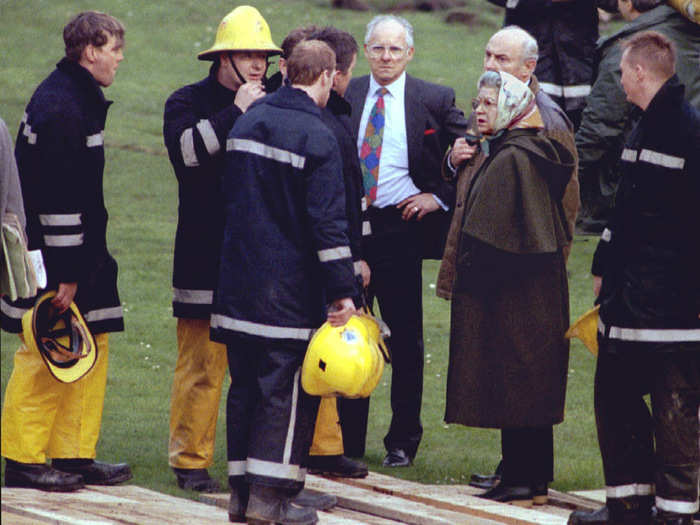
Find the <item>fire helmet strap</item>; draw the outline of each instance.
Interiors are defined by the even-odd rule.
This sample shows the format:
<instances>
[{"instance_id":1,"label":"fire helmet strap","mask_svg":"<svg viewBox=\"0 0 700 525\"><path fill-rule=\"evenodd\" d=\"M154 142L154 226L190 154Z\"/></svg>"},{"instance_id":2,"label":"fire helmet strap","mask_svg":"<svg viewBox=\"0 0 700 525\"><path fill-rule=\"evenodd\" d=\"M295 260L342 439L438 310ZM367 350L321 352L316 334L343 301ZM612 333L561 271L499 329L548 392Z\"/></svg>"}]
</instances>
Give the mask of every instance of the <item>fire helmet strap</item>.
<instances>
[{"instance_id":1,"label":"fire helmet strap","mask_svg":"<svg viewBox=\"0 0 700 525\"><path fill-rule=\"evenodd\" d=\"M241 84L245 84L247 82L245 78L243 77L232 58L232 54L230 52L227 56L233 70Z\"/></svg>"}]
</instances>

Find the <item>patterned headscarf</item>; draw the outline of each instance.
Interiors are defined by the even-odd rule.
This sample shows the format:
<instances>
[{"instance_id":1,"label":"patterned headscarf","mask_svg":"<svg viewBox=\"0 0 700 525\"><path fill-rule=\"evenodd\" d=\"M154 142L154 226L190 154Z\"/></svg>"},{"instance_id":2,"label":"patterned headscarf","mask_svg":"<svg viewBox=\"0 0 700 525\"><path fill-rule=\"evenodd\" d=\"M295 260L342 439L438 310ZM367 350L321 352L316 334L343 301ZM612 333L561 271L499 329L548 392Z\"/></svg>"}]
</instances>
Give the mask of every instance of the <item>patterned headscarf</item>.
<instances>
[{"instance_id":1,"label":"patterned headscarf","mask_svg":"<svg viewBox=\"0 0 700 525\"><path fill-rule=\"evenodd\" d=\"M534 95L527 85L509 73L503 72L493 72L500 76L501 82L498 98L498 112L494 126L494 135L503 129L526 128L543 128L542 120L536 105Z\"/></svg>"}]
</instances>

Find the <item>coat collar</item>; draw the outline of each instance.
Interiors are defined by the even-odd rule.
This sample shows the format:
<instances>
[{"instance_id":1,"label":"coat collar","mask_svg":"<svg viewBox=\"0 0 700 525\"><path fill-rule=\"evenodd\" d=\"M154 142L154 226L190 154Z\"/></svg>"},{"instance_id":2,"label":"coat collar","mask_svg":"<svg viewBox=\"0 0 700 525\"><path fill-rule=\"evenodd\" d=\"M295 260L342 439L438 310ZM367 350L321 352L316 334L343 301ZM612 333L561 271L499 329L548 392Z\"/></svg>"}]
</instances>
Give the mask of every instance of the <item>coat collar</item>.
<instances>
[{"instance_id":1,"label":"coat collar","mask_svg":"<svg viewBox=\"0 0 700 525\"><path fill-rule=\"evenodd\" d=\"M277 90L277 91L263 99L263 103L267 103L282 108L300 110L320 117L321 114L320 109L308 95L307 93L300 89L284 85Z\"/></svg>"},{"instance_id":2,"label":"coat collar","mask_svg":"<svg viewBox=\"0 0 700 525\"><path fill-rule=\"evenodd\" d=\"M668 120L669 115L675 114L674 108L679 108L684 98L685 88L675 73L661 87L652 99L642 117L645 120L663 121Z\"/></svg>"},{"instance_id":3,"label":"coat collar","mask_svg":"<svg viewBox=\"0 0 700 525\"><path fill-rule=\"evenodd\" d=\"M108 107L113 102L106 99L100 86L91 73L77 62L64 57L56 66L57 69L71 78L90 96L94 97L97 103Z\"/></svg>"}]
</instances>

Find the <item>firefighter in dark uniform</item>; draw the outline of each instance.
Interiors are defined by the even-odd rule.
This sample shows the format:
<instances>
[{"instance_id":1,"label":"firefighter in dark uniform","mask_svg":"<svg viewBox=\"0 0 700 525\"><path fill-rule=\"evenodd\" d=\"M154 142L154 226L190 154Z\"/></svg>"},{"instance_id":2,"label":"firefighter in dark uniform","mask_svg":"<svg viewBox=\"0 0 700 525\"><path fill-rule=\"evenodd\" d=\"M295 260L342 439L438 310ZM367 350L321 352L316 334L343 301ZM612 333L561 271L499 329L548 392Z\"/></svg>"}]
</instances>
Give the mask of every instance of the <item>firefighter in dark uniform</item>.
<instances>
[{"instance_id":1,"label":"firefighter in dark uniform","mask_svg":"<svg viewBox=\"0 0 700 525\"><path fill-rule=\"evenodd\" d=\"M228 139L223 191L226 217L218 284L211 321L212 338L227 345L231 383L227 404L227 426L229 473L232 486L229 519L251 523L316 523L315 509L292 505L291 500L303 487L305 469L301 468L311 442L318 400L302 391L300 384L301 365L311 332L327 318L332 324L343 325L355 310L352 300L356 288L347 230L341 159L336 139L320 119L320 110L327 102L335 73L335 54L325 43L313 40L297 44L287 62L288 84L260 101L238 119Z\"/></svg>"},{"instance_id":2,"label":"firefighter in dark uniform","mask_svg":"<svg viewBox=\"0 0 700 525\"><path fill-rule=\"evenodd\" d=\"M117 290L117 264L108 251L106 243L107 213L103 198L104 130L109 104L100 88L111 85L123 56L124 28L119 21L107 14L89 11L77 15L65 26L63 34L67 54L33 94L20 125L15 151L26 211L29 249L41 249L47 273L47 288L58 293L51 302L58 311L65 311L74 300L88 324L98 349L97 363L87 375L74 383L62 383L53 378L38 352L31 352L23 342L15 355L13 371L7 386L2 414L2 456L6 458L5 485L56 491L76 490L87 484L115 484L132 478L130 467L125 464L110 464L94 461L100 428L107 375L108 351L108 333L124 330L122 309ZM2 298L2 329L21 333L21 317L34 301L11 303ZM53 459L51 468L45 462L47 457Z\"/></svg>"},{"instance_id":3,"label":"firefighter in dark uniform","mask_svg":"<svg viewBox=\"0 0 700 525\"><path fill-rule=\"evenodd\" d=\"M177 319L178 356L172 388L169 445L169 462L181 488L207 492L218 491L219 485L206 471L213 461L216 428L222 384L227 368L225 346L209 340L209 323L223 229L223 208L220 183L223 171L226 138L236 119L244 113L253 101L264 96L268 57L282 52L272 41L268 24L254 7L240 6L229 13L220 23L213 47L199 54L199 59L213 61L208 77L178 90L166 101L164 115L164 139L179 186L179 213L175 244L173 282L173 314Z\"/></svg>"},{"instance_id":4,"label":"firefighter in dark uniform","mask_svg":"<svg viewBox=\"0 0 700 525\"><path fill-rule=\"evenodd\" d=\"M675 48L669 39L656 31L638 32L623 44L621 83L629 101L642 109L641 119L628 138L621 156L622 176L611 223L603 232L592 266L600 306L598 331L599 351L595 381L595 411L606 484L606 506L592 513L576 512L569 518L569 524L616 523L692 524L692 514L698 511L700 367L700 246L697 209L700 198L700 113L684 101L684 88L675 74ZM642 396L651 394L651 415ZM657 509L652 519L652 505Z\"/></svg>"}]
</instances>

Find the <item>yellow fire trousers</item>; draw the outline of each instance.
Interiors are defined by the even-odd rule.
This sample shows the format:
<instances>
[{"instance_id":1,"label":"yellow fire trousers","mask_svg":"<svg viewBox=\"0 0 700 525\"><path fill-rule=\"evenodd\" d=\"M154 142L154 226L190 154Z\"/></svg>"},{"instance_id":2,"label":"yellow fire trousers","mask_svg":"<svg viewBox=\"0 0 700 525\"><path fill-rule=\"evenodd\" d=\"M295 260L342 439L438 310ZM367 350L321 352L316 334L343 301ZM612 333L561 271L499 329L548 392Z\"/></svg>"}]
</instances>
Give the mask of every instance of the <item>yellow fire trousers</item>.
<instances>
[{"instance_id":1,"label":"yellow fire trousers","mask_svg":"<svg viewBox=\"0 0 700 525\"><path fill-rule=\"evenodd\" d=\"M94 335L94 339L98 350L98 357L92 370L82 378L72 383L61 383L51 375L39 352L30 350L23 342L14 357L14 367L6 389L2 412L1 437L1 453L3 457L22 463L44 463L47 458L95 458L101 423L108 367L108 333Z\"/></svg>"},{"instance_id":2,"label":"yellow fire trousers","mask_svg":"<svg viewBox=\"0 0 700 525\"><path fill-rule=\"evenodd\" d=\"M312 444L310 448L309 455L316 456L341 455L344 453L344 449L341 430L337 408L336 397L330 398L322 398L319 407Z\"/></svg>"},{"instance_id":3,"label":"yellow fire trousers","mask_svg":"<svg viewBox=\"0 0 700 525\"><path fill-rule=\"evenodd\" d=\"M171 397L169 449L169 463L171 467L185 469L197 469L209 467L213 461L216 427L221 396L222 383L228 368L226 346L222 344L211 341L209 337L209 321L200 319L185 319L179 318L177 324L178 356L175 369Z\"/></svg>"}]
</instances>

